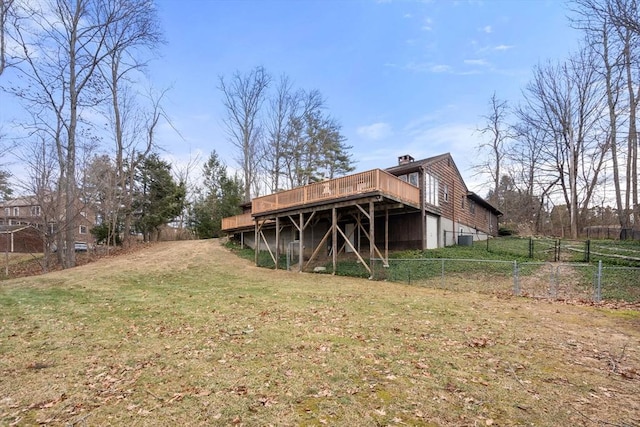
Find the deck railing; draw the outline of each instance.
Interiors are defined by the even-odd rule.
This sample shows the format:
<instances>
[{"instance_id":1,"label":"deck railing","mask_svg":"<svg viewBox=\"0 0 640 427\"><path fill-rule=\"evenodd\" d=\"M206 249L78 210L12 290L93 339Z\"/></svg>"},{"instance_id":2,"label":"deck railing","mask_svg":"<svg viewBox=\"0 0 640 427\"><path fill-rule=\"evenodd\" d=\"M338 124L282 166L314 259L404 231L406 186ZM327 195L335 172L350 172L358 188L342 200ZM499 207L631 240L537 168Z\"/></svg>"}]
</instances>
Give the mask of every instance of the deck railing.
<instances>
[{"instance_id":1,"label":"deck railing","mask_svg":"<svg viewBox=\"0 0 640 427\"><path fill-rule=\"evenodd\" d=\"M252 226L254 225L254 221L250 212L239 215L228 217L222 219L222 227L221 225L222 230L228 230L246 227Z\"/></svg>"},{"instance_id":2,"label":"deck railing","mask_svg":"<svg viewBox=\"0 0 640 427\"><path fill-rule=\"evenodd\" d=\"M372 170L330 180L314 183L301 187L252 199L252 215L308 204L331 200L354 195L377 191L418 207L420 200L420 189L380 169Z\"/></svg>"}]
</instances>

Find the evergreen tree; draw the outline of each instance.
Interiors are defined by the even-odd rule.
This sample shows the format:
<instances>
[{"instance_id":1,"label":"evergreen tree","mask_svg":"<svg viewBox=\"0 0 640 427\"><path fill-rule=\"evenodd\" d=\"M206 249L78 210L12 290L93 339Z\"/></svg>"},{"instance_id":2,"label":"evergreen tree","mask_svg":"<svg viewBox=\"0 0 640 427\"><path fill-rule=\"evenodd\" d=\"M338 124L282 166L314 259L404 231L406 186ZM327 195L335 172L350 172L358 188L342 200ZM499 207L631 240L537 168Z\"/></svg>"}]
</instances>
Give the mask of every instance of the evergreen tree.
<instances>
[{"instance_id":1,"label":"evergreen tree","mask_svg":"<svg viewBox=\"0 0 640 427\"><path fill-rule=\"evenodd\" d=\"M12 193L12 189L9 186L9 178L10 176L8 172L1 170L0 171L0 200L5 200L9 199Z\"/></svg>"},{"instance_id":2,"label":"evergreen tree","mask_svg":"<svg viewBox=\"0 0 640 427\"><path fill-rule=\"evenodd\" d=\"M236 176L231 177L227 173L227 169L214 150L203 167L203 178L204 188L199 190L199 196L191 208L191 226L199 238L211 238L220 236L222 218L236 215L241 213L240 205L243 199L244 186L241 180Z\"/></svg>"},{"instance_id":3,"label":"evergreen tree","mask_svg":"<svg viewBox=\"0 0 640 427\"><path fill-rule=\"evenodd\" d=\"M154 152L141 163L136 175L137 187L135 206L136 217L135 228L144 235L144 241L157 240L161 226L168 223L182 212L186 194L184 183L176 183L172 177L170 164L160 159Z\"/></svg>"}]
</instances>

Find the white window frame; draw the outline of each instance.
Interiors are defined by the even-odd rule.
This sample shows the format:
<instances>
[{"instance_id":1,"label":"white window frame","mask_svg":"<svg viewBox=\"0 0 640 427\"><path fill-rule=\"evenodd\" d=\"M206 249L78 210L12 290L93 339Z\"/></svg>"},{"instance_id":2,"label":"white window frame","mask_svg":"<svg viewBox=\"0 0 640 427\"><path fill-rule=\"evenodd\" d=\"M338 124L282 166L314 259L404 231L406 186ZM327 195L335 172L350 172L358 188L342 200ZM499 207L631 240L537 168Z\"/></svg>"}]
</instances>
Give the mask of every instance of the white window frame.
<instances>
[{"instance_id":1,"label":"white window frame","mask_svg":"<svg viewBox=\"0 0 640 427\"><path fill-rule=\"evenodd\" d=\"M439 179L434 175L428 174L430 173L425 173L424 178L425 185L424 194L425 198L424 199L426 204L429 204L435 206L439 206Z\"/></svg>"},{"instance_id":2,"label":"white window frame","mask_svg":"<svg viewBox=\"0 0 640 427\"><path fill-rule=\"evenodd\" d=\"M79 234L83 235L87 234L88 230L88 227L85 225L80 225L79 228Z\"/></svg>"},{"instance_id":3,"label":"white window frame","mask_svg":"<svg viewBox=\"0 0 640 427\"><path fill-rule=\"evenodd\" d=\"M13 216L17 217L20 216L20 208L18 207L14 207L13 210Z\"/></svg>"}]
</instances>

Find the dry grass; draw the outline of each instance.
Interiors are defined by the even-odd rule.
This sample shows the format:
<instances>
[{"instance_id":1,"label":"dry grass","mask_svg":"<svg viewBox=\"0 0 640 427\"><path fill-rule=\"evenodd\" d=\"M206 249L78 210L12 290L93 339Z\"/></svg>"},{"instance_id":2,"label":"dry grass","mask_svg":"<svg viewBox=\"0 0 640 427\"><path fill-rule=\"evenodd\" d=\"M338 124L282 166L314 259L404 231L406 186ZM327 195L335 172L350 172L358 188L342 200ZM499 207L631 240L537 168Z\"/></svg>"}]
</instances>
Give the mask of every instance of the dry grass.
<instances>
[{"instance_id":1,"label":"dry grass","mask_svg":"<svg viewBox=\"0 0 640 427\"><path fill-rule=\"evenodd\" d=\"M640 315L637 311L607 309L431 289L356 279L259 269L227 252L214 241L162 243L122 258L105 259L73 270L3 282L0 289L0 425L279 425L302 426L331 425L637 425L640 421Z\"/></svg>"}]
</instances>

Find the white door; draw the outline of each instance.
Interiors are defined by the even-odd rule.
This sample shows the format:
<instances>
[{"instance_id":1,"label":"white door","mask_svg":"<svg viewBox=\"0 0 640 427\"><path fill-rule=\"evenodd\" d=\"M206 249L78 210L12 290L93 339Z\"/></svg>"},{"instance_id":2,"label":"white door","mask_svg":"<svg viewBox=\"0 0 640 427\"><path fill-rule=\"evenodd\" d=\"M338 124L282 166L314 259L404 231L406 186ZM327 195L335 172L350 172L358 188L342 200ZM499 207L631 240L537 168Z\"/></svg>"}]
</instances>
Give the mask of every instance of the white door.
<instances>
[{"instance_id":1,"label":"white door","mask_svg":"<svg viewBox=\"0 0 640 427\"><path fill-rule=\"evenodd\" d=\"M355 224L351 223L347 223L346 225L345 223L345 233L349 240L352 246L355 247ZM345 245L345 252L350 253L354 251L349 246L349 245Z\"/></svg>"},{"instance_id":2,"label":"white door","mask_svg":"<svg viewBox=\"0 0 640 427\"><path fill-rule=\"evenodd\" d=\"M438 217L429 215L426 215L426 223L427 249L434 249L438 248Z\"/></svg>"}]
</instances>

